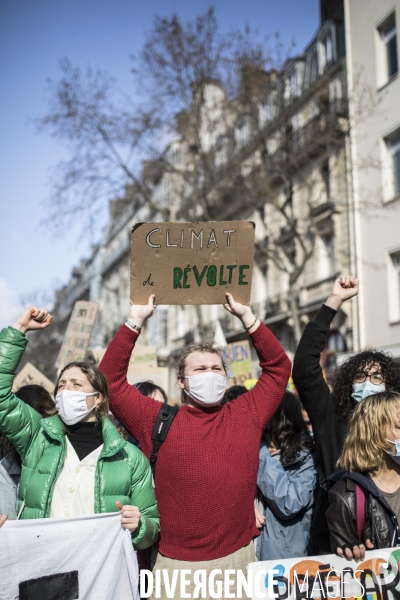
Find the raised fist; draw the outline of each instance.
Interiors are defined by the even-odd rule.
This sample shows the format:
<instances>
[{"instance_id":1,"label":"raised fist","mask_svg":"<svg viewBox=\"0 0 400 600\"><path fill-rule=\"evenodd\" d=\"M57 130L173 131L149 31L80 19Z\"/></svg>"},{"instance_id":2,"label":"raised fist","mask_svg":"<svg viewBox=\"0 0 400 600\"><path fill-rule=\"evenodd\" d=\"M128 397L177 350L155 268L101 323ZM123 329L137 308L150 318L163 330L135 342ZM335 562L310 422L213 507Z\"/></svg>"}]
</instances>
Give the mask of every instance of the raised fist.
<instances>
[{"instance_id":1,"label":"raised fist","mask_svg":"<svg viewBox=\"0 0 400 600\"><path fill-rule=\"evenodd\" d=\"M47 311L36 308L31 306L26 309L13 326L16 330L17 329L23 333L32 330L38 330L43 329L47 327L51 324L52 317Z\"/></svg>"},{"instance_id":2,"label":"raised fist","mask_svg":"<svg viewBox=\"0 0 400 600\"><path fill-rule=\"evenodd\" d=\"M359 280L351 276L344 276L339 278L334 282L331 294L325 304L335 310L339 309L343 302L357 295L359 291Z\"/></svg>"}]
</instances>

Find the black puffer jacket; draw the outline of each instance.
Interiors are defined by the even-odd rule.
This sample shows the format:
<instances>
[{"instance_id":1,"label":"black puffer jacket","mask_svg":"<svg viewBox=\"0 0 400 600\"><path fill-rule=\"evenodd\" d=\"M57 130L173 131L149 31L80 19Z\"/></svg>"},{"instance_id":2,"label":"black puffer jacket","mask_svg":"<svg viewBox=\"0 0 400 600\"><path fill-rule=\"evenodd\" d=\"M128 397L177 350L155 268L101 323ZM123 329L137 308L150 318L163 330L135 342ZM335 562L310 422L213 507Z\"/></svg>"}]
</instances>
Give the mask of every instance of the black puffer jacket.
<instances>
[{"instance_id":1,"label":"black puffer jacket","mask_svg":"<svg viewBox=\"0 0 400 600\"><path fill-rule=\"evenodd\" d=\"M384 548L400 546L400 533L396 516L380 491L369 476L350 471L344 473L343 478L332 487L329 492L329 507L326 513L326 517L330 532L331 551L336 553L338 547L346 545L352 546L364 543L369 539L373 543L375 548ZM356 509L356 483L362 488L365 494L365 525L361 541L358 537Z\"/></svg>"}]
</instances>

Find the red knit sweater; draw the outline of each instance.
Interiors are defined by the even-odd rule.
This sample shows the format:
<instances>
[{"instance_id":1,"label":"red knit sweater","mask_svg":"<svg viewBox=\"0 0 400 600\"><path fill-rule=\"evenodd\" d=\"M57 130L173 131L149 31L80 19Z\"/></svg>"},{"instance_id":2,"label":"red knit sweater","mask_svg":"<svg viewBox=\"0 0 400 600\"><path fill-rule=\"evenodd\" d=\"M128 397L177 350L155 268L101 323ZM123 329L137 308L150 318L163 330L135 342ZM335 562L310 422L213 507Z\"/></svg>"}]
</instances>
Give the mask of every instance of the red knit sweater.
<instances>
[{"instance_id":1,"label":"red knit sweater","mask_svg":"<svg viewBox=\"0 0 400 600\"><path fill-rule=\"evenodd\" d=\"M290 362L276 338L262 323L250 336L259 357L262 373L255 387L232 402L211 408L181 407L158 454L155 486L161 520L159 551L167 557L189 561L211 560L229 555L249 543L259 532L255 524L254 501L259 460L259 445L263 430L277 408L284 393L290 371ZM148 459L152 450L151 436L157 415L162 406L159 402L144 396L126 381L127 366L138 334L123 325L109 345L100 367L108 381L112 412L127 430L139 441L142 450Z\"/></svg>"}]
</instances>

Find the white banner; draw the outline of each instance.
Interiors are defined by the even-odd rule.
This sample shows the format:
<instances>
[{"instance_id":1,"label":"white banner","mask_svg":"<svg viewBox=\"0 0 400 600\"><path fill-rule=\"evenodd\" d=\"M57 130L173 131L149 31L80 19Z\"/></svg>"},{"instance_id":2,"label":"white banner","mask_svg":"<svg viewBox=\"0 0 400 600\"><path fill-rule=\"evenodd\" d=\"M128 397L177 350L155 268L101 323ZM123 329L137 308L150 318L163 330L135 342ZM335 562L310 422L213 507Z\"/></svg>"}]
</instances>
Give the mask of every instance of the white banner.
<instances>
[{"instance_id":1,"label":"white banner","mask_svg":"<svg viewBox=\"0 0 400 600\"><path fill-rule=\"evenodd\" d=\"M371 600L394 600L400 598L400 574L399 570L400 548L388 548L366 552L365 559L359 562L345 560L335 555L327 555L251 563L248 567L248 575L251 583L252 599L257 600L262 598L291 599L312 599L319 600L349 598L347 599L361 598Z\"/></svg>"},{"instance_id":2,"label":"white banner","mask_svg":"<svg viewBox=\"0 0 400 600\"><path fill-rule=\"evenodd\" d=\"M17 521L7 521L0 530L0 600L90 600L139 600L138 591L138 569L136 555L132 545L130 532L121 527L121 518L118 512L98 515L59 519L37 519Z\"/></svg>"}]
</instances>

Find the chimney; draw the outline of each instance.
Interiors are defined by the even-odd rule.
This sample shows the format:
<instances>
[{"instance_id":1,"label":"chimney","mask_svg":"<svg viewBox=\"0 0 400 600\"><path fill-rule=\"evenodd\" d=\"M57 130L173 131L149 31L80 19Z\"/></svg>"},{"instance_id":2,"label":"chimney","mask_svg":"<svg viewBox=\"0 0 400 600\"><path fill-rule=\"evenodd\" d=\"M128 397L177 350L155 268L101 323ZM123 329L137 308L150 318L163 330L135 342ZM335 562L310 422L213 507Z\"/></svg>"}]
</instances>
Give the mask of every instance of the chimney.
<instances>
[{"instance_id":1,"label":"chimney","mask_svg":"<svg viewBox=\"0 0 400 600\"><path fill-rule=\"evenodd\" d=\"M332 19L336 14L339 10L343 8L343 0L320 0L320 19L321 25L325 21Z\"/></svg>"}]
</instances>

